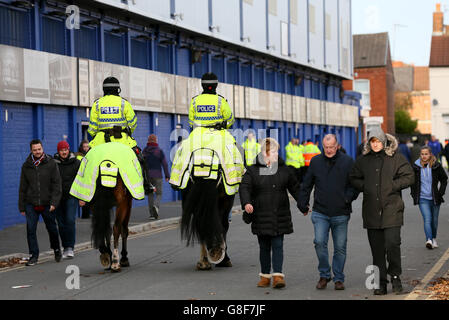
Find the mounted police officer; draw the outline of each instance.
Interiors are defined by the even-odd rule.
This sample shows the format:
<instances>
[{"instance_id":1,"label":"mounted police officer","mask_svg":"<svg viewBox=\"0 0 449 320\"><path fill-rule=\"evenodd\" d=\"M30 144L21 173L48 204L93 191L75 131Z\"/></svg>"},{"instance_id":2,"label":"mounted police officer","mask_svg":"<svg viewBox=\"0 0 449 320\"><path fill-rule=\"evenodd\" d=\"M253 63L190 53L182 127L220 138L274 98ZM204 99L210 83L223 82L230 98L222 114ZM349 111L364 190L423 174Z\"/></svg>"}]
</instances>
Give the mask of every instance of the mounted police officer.
<instances>
[{"instance_id":1,"label":"mounted police officer","mask_svg":"<svg viewBox=\"0 0 449 320\"><path fill-rule=\"evenodd\" d=\"M231 109L226 99L215 92L218 85L218 77L213 73L205 73L201 79L201 84L203 89L203 93L192 98L189 110L189 122L192 127L213 127L219 129L224 128L226 129L231 127L235 120Z\"/></svg>"},{"instance_id":2,"label":"mounted police officer","mask_svg":"<svg viewBox=\"0 0 449 320\"><path fill-rule=\"evenodd\" d=\"M98 99L93 103L90 114L90 120L88 132L94 139L88 144L92 148L98 145L109 142L119 142L127 145L134 150L141 165L144 181L145 194L152 193L154 188L149 182L145 162L141 154L141 151L132 135L137 126L137 118L130 103L119 95L121 90L119 81L114 77L109 77L104 80L103 85L104 96Z\"/></svg>"}]
</instances>

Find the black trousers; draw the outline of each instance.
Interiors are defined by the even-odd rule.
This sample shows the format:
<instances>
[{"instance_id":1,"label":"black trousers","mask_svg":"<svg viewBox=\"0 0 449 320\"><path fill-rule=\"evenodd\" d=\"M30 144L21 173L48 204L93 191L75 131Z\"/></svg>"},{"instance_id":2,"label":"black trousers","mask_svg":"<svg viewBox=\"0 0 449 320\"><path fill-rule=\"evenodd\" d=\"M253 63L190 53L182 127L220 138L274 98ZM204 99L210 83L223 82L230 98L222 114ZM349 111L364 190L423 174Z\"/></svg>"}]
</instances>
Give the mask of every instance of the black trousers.
<instances>
[{"instance_id":1,"label":"black trousers","mask_svg":"<svg viewBox=\"0 0 449 320\"><path fill-rule=\"evenodd\" d=\"M401 265L401 250L400 252L401 238L400 233L401 227L391 227L393 228L379 229L368 229L368 239L370 244L373 260L373 265L375 265L379 268L380 276L380 284L383 285L387 284L387 273L391 276L400 276L402 272ZM388 261L388 267L386 266Z\"/></svg>"}]
</instances>

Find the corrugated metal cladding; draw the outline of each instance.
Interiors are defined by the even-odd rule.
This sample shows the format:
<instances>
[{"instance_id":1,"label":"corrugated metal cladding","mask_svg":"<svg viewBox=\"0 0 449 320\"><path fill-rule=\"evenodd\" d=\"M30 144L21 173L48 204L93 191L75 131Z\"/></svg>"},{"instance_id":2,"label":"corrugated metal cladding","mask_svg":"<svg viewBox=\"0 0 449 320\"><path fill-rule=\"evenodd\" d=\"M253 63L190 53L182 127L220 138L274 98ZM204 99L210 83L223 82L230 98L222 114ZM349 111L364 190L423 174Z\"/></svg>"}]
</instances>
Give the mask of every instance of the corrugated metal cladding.
<instances>
[{"instance_id":1,"label":"corrugated metal cladding","mask_svg":"<svg viewBox=\"0 0 449 320\"><path fill-rule=\"evenodd\" d=\"M324 77L324 73L303 70L302 81L298 82L296 76L272 66L267 68L261 59L253 64L246 59L238 59L231 53L227 57L206 47L206 43L196 43L195 50L182 42L185 37L181 29L171 36L177 43L155 33L144 36L137 31L126 33L109 22L99 24L97 20L82 24L79 29L70 31L65 28L65 21L56 15L50 15L47 9L40 6L41 1L35 1L34 9L14 8L9 1L0 0L0 43L14 46L89 59L199 78L206 72L215 72L221 81L233 84L341 103L339 84L327 84L316 80L316 75ZM76 151L86 129L85 124L88 120L86 109L81 107L17 103L0 101L0 208L0 229L26 221L18 212L18 190L21 166L28 155L30 139L41 138L46 153L55 154L58 141L65 139L70 143L71 150ZM281 145L280 155L285 156L284 147L293 136L302 140L319 140L327 133L335 133L348 153L354 156L356 139L354 129L331 126L237 118L234 127L246 132L250 129L255 130L258 137L277 136ZM138 125L134 135L139 145L143 149L150 133L155 133L171 167L170 150L178 141L178 137L169 137L176 127L181 127L180 133L189 134L188 116L171 114L137 111ZM265 47L267 38L265 32L266 20L261 21L261 27L244 20L243 35L231 28L226 32L232 35L232 40L240 41L240 37L251 37L250 46L260 42ZM300 13L292 18L290 26L303 40L306 34L300 34L305 27L301 21L306 21L307 6L301 0L290 0L291 5ZM287 9L283 1L270 1L269 24L284 24ZM337 36L334 29L337 22L332 20L331 39L326 48L326 60L333 65L332 70L338 69ZM243 10L248 17L260 15L264 11L266 1L243 1ZM179 200L179 194L175 192L164 181L163 192L163 201ZM307 50L307 43L292 39L290 49L303 57L302 50ZM163 15L169 5L152 0L141 3L159 7L152 12ZM278 52L280 48L281 35L270 31L268 39ZM223 12L223 0L212 0L213 12ZM226 15L212 20L212 24L220 26L225 31ZM189 7L190 1L185 0L182 6L178 6L182 1L175 0L176 10ZM311 11L319 9L320 0L310 0ZM238 1L233 0L229 4L233 12L239 12ZM236 136L237 144L243 144L244 136ZM147 201L134 201L136 206L146 205ZM326 5L326 10L334 10L335 5ZM185 21L195 18L191 14L185 16ZM319 27L317 18L314 26L318 32ZM262 29L261 37L255 36ZM343 4L349 0L338 0ZM198 27L204 27L198 21ZM249 53L254 57L254 50ZM87 18L82 16L85 23Z\"/></svg>"}]
</instances>

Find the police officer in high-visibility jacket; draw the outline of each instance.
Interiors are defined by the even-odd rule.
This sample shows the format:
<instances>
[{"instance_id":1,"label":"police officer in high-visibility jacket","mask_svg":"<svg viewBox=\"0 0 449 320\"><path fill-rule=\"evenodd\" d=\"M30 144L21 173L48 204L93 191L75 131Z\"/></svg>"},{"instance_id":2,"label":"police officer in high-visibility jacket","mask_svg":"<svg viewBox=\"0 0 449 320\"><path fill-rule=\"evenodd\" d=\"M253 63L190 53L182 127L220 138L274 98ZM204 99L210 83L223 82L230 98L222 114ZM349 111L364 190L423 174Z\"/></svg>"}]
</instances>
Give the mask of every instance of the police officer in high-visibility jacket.
<instances>
[{"instance_id":1,"label":"police officer in high-visibility jacket","mask_svg":"<svg viewBox=\"0 0 449 320\"><path fill-rule=\"evenodd\" d=\"M189 110L189 122L192 127L214 127L218 129L223 128L230 128L235 120L231 109L226 99L215 92L218 85L218 79L216 75L212 73L205 73L201 79L201 84L203 89L203 93L192 98Z\"/></svg>"},{"instance_id":2,"label":"police officer in high-visibility jacket","mask_svg":"<svg viewBox=\"0 0 449 320\"><path fill-rule=\"evenodd\" d=\"M295 138L292 138L288 145L285 147L286 153L286 159L285 164L290 167L295 176L299 181L300 182L302 181L300 168L305 165L304 164L304 159L303 154L299 146L298 147L299 141L299 140Z\"/></svg>"},{"instance_id":3,"label":"police officer in high-visibility jacket","mask_svg":"<svg viewBox=\"0 0 449 320\"><path fill-rule=\"evenodd\" d=\"M256 140L253 132L249 132L247 138L247 139L242 145L243 150L244 148L244 152L245 162L247 167L252 165L255 164L257 155L261 152L261 147L259 143Z\"/></svg>"},{"instance_id":4,"label":"police officer in high-visibility jacket","mask_svg":"<svg viewBox=\"0 0 449 320\"><path fill-rule=\"evenodd\" d=\"M317 155L321 154L321 152L317 146L309 139L309 141L308 139L305 148L304 146L304 150L303 157L304 155L305 165L303 175L304 178L307 171L308 167L310 166L310 162L313 157Z\"/></svg>"},{"instance_id":5,"label":"police officer in high-visibility jacket","mask_svg":"<svg viewBox=\"0 0 449 320\"><path fill-rule=\"evenodd\" d=\"M90 114L90 119L88 132L94 139L88 144L92 148L98 145L109 142L119 142L127 145L134 150L141 165L144 179L144 183L145 195L150 193L155 189L149 182L145 162L141 154L141 151L132 135L137 126L137 118L130 103L119 95L121 90L119 81L114 77L109 77L104 80L103 85L104 96L98 99L93 103Z\"/></svg>"}]
</instances>

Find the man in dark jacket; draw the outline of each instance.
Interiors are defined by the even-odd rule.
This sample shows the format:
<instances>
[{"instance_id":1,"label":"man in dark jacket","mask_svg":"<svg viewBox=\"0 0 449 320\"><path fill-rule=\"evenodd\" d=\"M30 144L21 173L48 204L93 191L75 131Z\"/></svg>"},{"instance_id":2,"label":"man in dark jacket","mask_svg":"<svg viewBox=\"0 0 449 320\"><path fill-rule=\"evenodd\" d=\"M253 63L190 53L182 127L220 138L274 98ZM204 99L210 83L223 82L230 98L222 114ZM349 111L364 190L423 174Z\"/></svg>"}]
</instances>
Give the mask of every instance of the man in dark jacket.
<instances>
[{"instance_id":1,"label":"man in dark jacket","mask_svg":"<svg viewBox=\"0 0 449 320\"><path fill-rule=\"evenodd\" d=\"M398 149L407 160L408 161L411 163L412 163L410 150L405 141L400 139Z\"/></svg>"},{"instance_id":2,"label":"man in dark jacket","mask_svg":"<svg viewBox=\"0 0 449 320\"><path fill-rule=\"evenodd\" d=\"M298 207L303 214L307 215L309 211L309 201L312 188L315 186L312 220L314 227L315 237L314 241L316 253L319 261L318 269L320 276L316 289L325 289L331 278L331 268L329 264L328 247L329 230L332 230L334 249L332 268L336 290L344 290L344 266L346 258L347 230L351 211L352 213L351 202L357 198L358 192L350 186L349 175L354 162L352 158L338 150L338 142L336 136L328 133L323 140L324 153L313 158L300 191Z\"/></svg>"},{"instance_id":3,"label":"man in dark jacket","mask_svg":"<svg viewBox=\"0 0 449 320\"><path fill-rule=\"evenodd\" d=\"M170 177L167 163L166 158L164 152L160 148L158 144L157 136L155 134L151 134L148 138L147 145L143 151L143 156L145 160L148 171L148 176L151 184L156 187L156 196L154 199L154 193L148 195L148 206L150 218L158 219L159 215L158 215L161 197L162 197L162 173L161 166L164 171L165 179L168 183Z\"/></svg>"},{"instance_id":4,"label":"man in dark jacket","mask_svg":"<svg viewBox=\"0 0 449 320\"><path fill-rule=\"evenodd\" d=\"M398 150L398 142L392 135L386 134L380 128L370 131L368 142L365 146L363 153L356 161L350 176L351 183L358 190L363 193L363 205L362 209L363 227L367 229L373 260L373 264L379 268L380 278L380 287L374 290L375 295L387 295L387 274L390 274L394 292L398 294L402 291L402 285L399 277L402 273L400 248L401 240L400 231L403 224L404 203L402 199L401 190L408 188L414 183L414 173L410 164Z\"/></svg>"},{"instance_id":5,"label":"man in dark jacket","mask_svg":"<svg viewBox=\"0 0 449 320\"><path fill-rule=\"evenodd\" d=\"M39 250L36 231L40 213L45 223L50 239L50 244L55 254L55 261L60 262L62 255L60 249L59 236L55 218L55 210L61 198L61 179L57 165L51 157L45 154L40 140L37 139L30 142L30 148L31 152L22 166L19 191L19 203L18 201L19 212L26 217L27 227L27 238L30 256L26 266L31 266L37 263L39 255Z\"/></svg>"},{"instance_id":6,"label":"man in dark jacket","mask_svg":"<svg viewBox=\"0 0 449 320\"><path fill-rule=\"evenodd\" d=\"M75 228L76 222L76 214L78 206L78 200L69 194L73 182L76 177L80 165L80 161L76 157L74 153L70 152L70 145L65 141L60 141L57 146L57 152L54 156L54 159L58 166L62 182L62 196L59 204L56 210L56 217L59 229L62 245L64 249L63 254L64 259L70 259L74 257L74 250L76 232Z\"/></svg>"}]
</instances>

